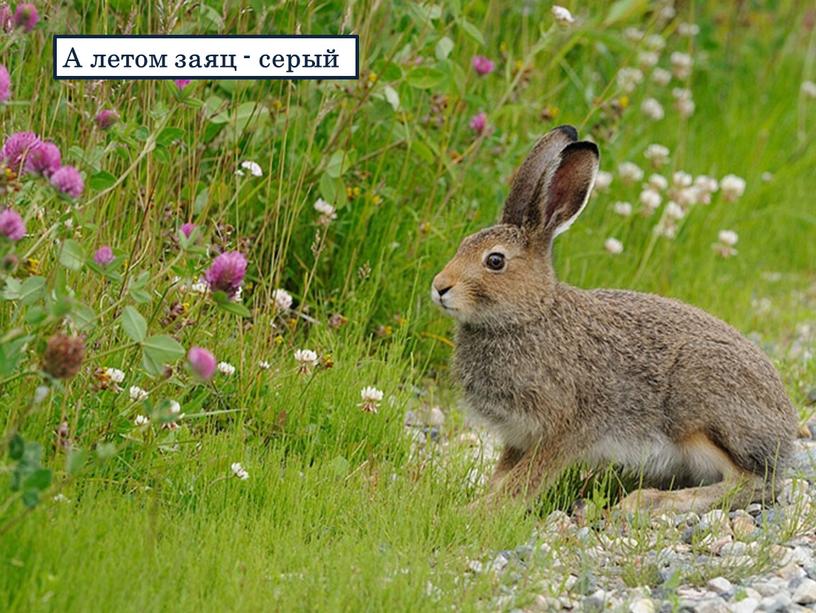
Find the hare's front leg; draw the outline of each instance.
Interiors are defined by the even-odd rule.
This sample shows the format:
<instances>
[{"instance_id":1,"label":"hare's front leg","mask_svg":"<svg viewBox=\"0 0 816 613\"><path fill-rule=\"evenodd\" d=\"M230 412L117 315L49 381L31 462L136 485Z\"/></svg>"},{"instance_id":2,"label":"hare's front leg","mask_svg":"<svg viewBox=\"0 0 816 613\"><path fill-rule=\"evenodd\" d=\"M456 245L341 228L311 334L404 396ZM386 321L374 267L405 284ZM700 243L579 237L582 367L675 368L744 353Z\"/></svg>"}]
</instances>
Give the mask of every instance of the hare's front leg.
<instances>
[{"instance_id":1,"label":"hare's front leg","mask_svg":"<svg viewBox=\"0 0 816 613\"><path fill-rule=\"evenodd\" d=\"M524 455L523 451L508 445L502 451L489 482L490 491L496 491L498 487L504 478L515 465L519 463Z\"/></svg>"},{"instance_id":2,"label":"hare's front leg","mask_svg":"<svg viewBox=\"0 0 816 613\"><path fill-rule=\"evenodd\" d=\"M500 483L496 484L494 490L499 496L522 497L529 501L533 500L543 489L551 484L576 455L573 447L562 438L560 443L550 439L539 441L524 452L521 457L506 473Z\"/></svg>"}]
</instances>

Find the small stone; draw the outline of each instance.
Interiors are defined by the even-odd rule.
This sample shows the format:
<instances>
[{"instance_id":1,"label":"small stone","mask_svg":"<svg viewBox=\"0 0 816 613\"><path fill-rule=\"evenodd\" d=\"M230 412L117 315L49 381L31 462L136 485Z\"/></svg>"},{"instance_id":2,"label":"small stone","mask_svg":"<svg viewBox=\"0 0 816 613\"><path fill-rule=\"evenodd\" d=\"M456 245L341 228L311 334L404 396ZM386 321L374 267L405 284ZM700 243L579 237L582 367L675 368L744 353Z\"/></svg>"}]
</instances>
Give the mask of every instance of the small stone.
<instances>
[{"instance_id":1,"label":"small stone","mask_svg":"<svg viewBox=\"0 0 816 613\"><path fill-rule=\"evenodd\" d=\"M470 572L477 574L483 573L483 564L476 560L472 560L468 562L467 567Z\"/></svg>"},{"instance_id":2,"label":"small stone","mask_svg":"<svg viewBox=\"0 0 816 613\"><path fill-rule=\"evenodd\" d=\"M407 427L414 427L420 425L420 420L414 412L410 410L406 412L404 420L404 425Z\"/></svg>"},{"instance_id":3,"label":"small stone","mask_svg":"<svg viewBox=\"0 0 816 613\"><path fill-rule=\"evenodd\" d=\"M493 559L491 566L494 572L500 572L507 566L509 562L507 558L504 555L500 554Z\"/></svg>"},{"instance_id":4,"label":"small stone","mask_svg":"<svg viewBox=\"0 0 816 613\"><path fill-rule=\"evenodd\" d=\"M582 609L586 611L595 612L603 611L607 598L607 593L602 589L598 589L590 595L586 597L582 600Z\"/></svg>"},{"instance_id":5,"label":"small stone","mask_svg":"<svg viewBox=\"0 0 816 613\"><path fill-rule=\"evenodd\" d=\"M695 602L689 608L696 613L726 613L730 612L729 606L720 598L706 598L706 599Z\"/></svg>"},{"instance_id":6,"label":"small stone","mask_svg":"<svg viewBox=\"0 0 816 613\"><path fill-rule=\"evenodd\" d=\"M732 520L732 529L736 538L740 540L744 540L755 532L757 527L754 518L747 514L744 516L741 515L736 517Z\"/></svg>"},{"instance_id":7,"label":"small stone","mask_svg":"<svg viewBox=\"0 0 816 613\"><path fill-rule=\"evenodd\" d=\"M776 595L764 597L760 603L761 610L771 613L786 611L788 611L792 601L791 597L787 594L783 592L778 592Z\"/></svg>"},{"instance_id":8,"label":"small stone","mask_svg":"<svg viewBox=\"0 0 816 613\"><path fill-rule=\"evenodd\" d=\"M732 604L731 606L734 613L753 613L759 606L760 602L757 598L749 597Z\"/></svg>"},{"instance_id":9,"label":"small stone","mask_svg":"<svg viewBox=\"0 0 816 613\"><path fill-rule=\"evenodd\" d=\"M746 512L753 516L759 515L762 510L762 505L759 503L751 503L745 508Z\"/></svg>"},{"instance_id":10,"label":"small stone","mask_svg":"<svg viewBox=\"0 0 816 613\"><path fill-rule=\"evenodd\" d=\"M719 576L708 581L707 586L709 589L719 595L723 595L730 594L733 590L733 585L727 578Z\"/></svg>"},{"instance_id":11,"label":"small stone","mask_svg":"<svg viewBox=\"0 0 816 613\"><path fill-rule=\"evenodd\" d=\"M805 577L796 588L793 594L793 600L797 603L803 605L807 605L816 603L816 581Z\"/></svg>"},{"instance_id":12,"label":"small stone","mask_svg":"<svg viewBox=\"0 0 816 613\"><path fill-rule=\"evenodd\" d=\"M629 607L630 613L656 613L657 607L654 601L650 598L638 598L631 603Z\"/></svg>"},{"instance_id":13,"label":"small stone","mask_svg":"<svg viewBox=\"0 0 816 613\"><path fill-rule=\"evenodd\" d=\"M747 548L746 544L740 541L736 541L725 544L720 550L719 554L722 556L741 556L746 554Z\"/></svg>"},{"instance_id":14,"label":"small stone","mask_svg":"<svg viewBox=\"0 0 816 613\"><path fill-rule=\"evenodd\" d=\"M445 416L439 407L436 406L431 408L427 422L428 426L443 427L445 420Z\"/></svg>"},{"instance_id":15,"label":"small stone","mask_svg":"<svg viewBox=\"0 0 816 613\"><path fill-rule=\"evenodd\" d=\"M804 570L794 562L790 562L777 570L775 574L788 582L805 577L806 575Z\"/></svg>"}]
</instances>

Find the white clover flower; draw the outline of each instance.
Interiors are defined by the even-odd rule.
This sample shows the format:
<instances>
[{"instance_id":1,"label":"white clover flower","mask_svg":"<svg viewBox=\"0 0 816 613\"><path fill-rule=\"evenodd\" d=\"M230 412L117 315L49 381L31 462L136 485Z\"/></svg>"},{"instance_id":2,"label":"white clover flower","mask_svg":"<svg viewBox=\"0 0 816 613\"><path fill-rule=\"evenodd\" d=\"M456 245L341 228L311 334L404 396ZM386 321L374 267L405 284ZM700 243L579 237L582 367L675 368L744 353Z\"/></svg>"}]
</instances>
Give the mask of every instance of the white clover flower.
<instances>
[{"instance_id":1,"label":"white clover flower","mask_svg":"<svg viewBox=\"0 0 816 613\"><path fill-rule=\"evenodd\" d=\"M609 172L603 171L599 171L596 176L596 179L594 185L594 190L599 192L603 192L607 191L611 184L613 179L613 175Z\"/></svg>"},{"instance_id":2,"label":"white clover flower","mask_svg":"<svg viewBox=\"0 0 816 613\"><path fill-rule=\"evenodd\" d=\"M36 404L38 404L44 401L48 395L50 390L47 386L41 385L35 389L33 402Z\"/></svg>"},{"instance_id":3,"label":"white clover flower","mask_svg":"<svg viewBox=\"0 0 816 613\"><path fill-rule=\"evenodd\" d=\"M624 30L624 35L629 41L634 43L638 42L642 40L645 33L632 25Z\"/></svg>"},{"instance_id":4,"label":"white clover flower","mask_svg":"<svg viewBox=\"0 0 816 613\"><path fill-rule=\"evenodd\" d=\"M622 91L629 93L633 92L637 86L643 79L643 74L640 69L629 67L625 67L620 69L617 75L617 82Z\"/></svg>"},{"instance_id":5,"label":"white clover flower","mask_svg":"<svg viewBox=\"0 0 816 613\"><path fill-rule=\"evenodd\" d=\"M129 388L129 395L131 400L136 401L142 401L148 397L148 392L142 388L134 385Z\"/></svg>"},{"instance_id":6,"label":"white clover flower","mask_svg":"<svg viewBox=\"0 0 816 613\"><path fill-rule=\"evenodd\" d=\"M206 282L202 281L194 282L190 287L190 291L194 293L205 295L209 292L209 286Z\"/></svg>"},{"instance_id":7,"label":"white clover flower","mask_svg":"<svg viewBox=\"0 0 816 613\"><path fill-rule=\"evenodd\" d=\"M271 368L271 366L270 362L263 360L262 359L259 363L259 367L263 370L267 370Z\"/></svg>"},{"instance_id":8,"label":"white clover flower","mask_svg":"<svg viewBox=\"0 0 816 613\"><path fill-rule=\"evenodd\" d=\"M691 186L693 182L693 178L690 174L683 171L675 171L672 176L672 186L679 188L683 188Z\"/></svg>"},{"instance_id":9,"label":"white clover flower","mask_svg":"<svg viewBox=\"0 0 816 613\"><path fill-rule=\"evenodd\" d=\"M140 414L135 417L134 424L137 426L142 426L147 425L150 423L150 419L146 416Z\"/></svg>"},{"instance_id":10,"label":"white clover flower","mask_svg":"<svg viewBox=\"0 0 816 613\"><path fill-rule=\"evenodd\" d=\"M668 187L668 182L666 178L662 175L654 173L649 178L647 183L648 187L655 190L660 191L666 190Z\"/></svg>"},{"instance_id":11,"label":"white clover flower","mask_svg":"<svg viewBox=\"0 0 816 613\"><path fill-rule=\"evenodd\" d=\"M662 145L653 143L648 146L644 152L644 156L651 162L653 166L658 168L668 162L670 152L668 148Z\"/></svg>"},{"instance_id":12,"label":"white clover flower","mask_svg":"<svg viewBox=\"0 0 816 613\"><path fill-rule=\"evenodd\" d=\"M181 411L181 407L179 403L175 400L170 400L169 406L169 410L171 414L178 415Z\"/></svg>"},{"instance_id":13,"label":"white clover flower","mask_svg":"<svg viewBox=\"0 0 816 613\"><path fill-rule=\"evenodd\" d=\"M692 186L690 187L685 187L674 190L673 194L678 203L683 207L687 208L696 204L701 201L700 192L696 187Z\"/></svg>"},{"instance_id":14,"label":"white clover flower","mask_svg":"<svg viewBox=\"0 0 816 613\"><path fill-rule=\"evenodd\" d=\"M647 188L642 191L639 198L640 203L644 206L644 213L651 214L660 206L662 199L660 193L650 188Z\"/></svg>"},{"instance_id":15,"label":"white clover flower","mask_svg":"<svg viewBox=\"0 0 816 613\"><path fill-rule=\"evenodd\" d=\"M231 299L232 302L242 302L243 296L243 287L239 286L235 292Z\"/></svg>"},{"instance_id":16,"label":"white clover flower","mask_svg":"<svg viewBox=\"0 0 816 613\"><path fill-rule=\"evenodd\" d=\"M263 172L261 166L255 162L247 160L240 163L240 169L236 171L236 175L243 176L245 173L242 171L247 170L252 176L259 177L263 176Z\"/></svg>"},{"instance_id":17,"label":"white clover flower","mask_svg":"<svg viewBox=\"0 0 816 613\"><path fill-rule=\"evenodd\" d=\"M663 119L665 114L663 107L657 99L653 98L646 98L641 105L641 111L650 119L656 121Z\"/></svg>"},{"instance_id":18,"label":"white clover flower","mask_svg":"<svg viewBox=\"0 0 816 613\"><path fill-rule=\"evenodd\" d=\"M732 246L736 245L738 241L738 237L737 233L731 230L721 230L718 234L719 241L725 245Z\"/></svg>"},{"instance_id":19,"label":"white clover flower","mask_svg":"<svg viewBox=\"0 0 816 613\"><path fill-rule=\"evenodd\" d=\"M675 108L683 118L688 118L694 113L695 107L691 91L684 88L674 88L672 94L675 99Z\"/></svg>"},{"instance_id":20,"label":"white clover flower","mask_svg":"<svg viewBox=\"0 0 816 613\"><path fill-rule=\"evenodd\" d=\"M677 227L674 221L665 217L654 227L654 233L659 236L672 240L676 237Z\"/></svg>"},{"instance_id":21,"label":"white clover flower","mask_svg":"<svg viewBox=\"0 0 816 613\"><path fill-rule=\"evenodd\" d=\"M113 383L120 383L124 380L125 376L124 371L114 368L109 367L105 369L106 376L107 375Z\"/></svg>"},{"instance_id":22,"label":"white clover flower","mask_svg":"<svg viewBox=\"0 0 816 613\"><path fill-rule=\"evenodd\" d=\"M651 75L652 81L656 84L660 86L665 86L669 84L672 77L669 71L659 67L656 67L653 71Z\"/></svg>"},{"instance_id":23,"label":"white clover flower","mask_svg":"<svg viewBox=\"0 0 816 613\"><path fill-rule=\"evenodd\" d=\"M337 218L335 207L322 199L318 199L314 204L314 208L320 215L319 224L326 226L328 225Z\"/></svg>"},{"instance_id":24,"label":"white clover flower","mask_svg":"<svg viewBox=\"0 0 816 613\"><path fill-rule=\"evenodd\" d=\"M808 80L801 83L801 92L808 98L812 99L816 99L816 82Z\"/></svg>"},{"instance_id":25,"label":"white clover flower","mask_svg":"<svg viewBox=\"0 0 816 613\"><path fill-rule=\"evenodd\" d=\"M698 35L700 31L699 24L683 22L678 25L677 31L680 36L694 37Z\"/></svg>"},{"instance_id":26,"label":"white clover flower","mask_svg":"<svg viewBox=\"0 0 816 613\"><path fill-rule=\"evenodd\" d=\"M558 24L563 25L568 25L574 23L575 19L569 10L564 7L557 5L553 5L551 11L553 17Z\"/></svg>"},{"instance_id":27,"label":"white clover flower","mask_svg":"<svg viewBox=\"0 0 816 613\"><path fill-rule=\"evenodd\" d=\"M658 63L659 59L658 53L651 51L643 51L638 54L638 65L644 69L653 67Z\"/></svg>"},{"instance_id":28,"label":"white clover flower","mask_svg":"<svg viewBox=\"0 0 816 613\"><path fill-rule=\"evenodd\" d=\"M616 255L622 253L624 248L622 242L615 238L611 237L604 242L604 246L605 250L611 254Z\"/></svg>"},{"instance_id":29,"label":"white clover flower","mask_svg":"<svg viewBox=\"0 0 816 613\"><path fill-rule=\"evenodd\" d=\"M774 179L774 175L770 172L766 171L762 173L760 177L763 182L770 182Z\"/></svg>"},{"instance_id":30,"label":"white clover flower","mask_svg":"<svg viewBox=\"0 0 816 613\"><path fill-rule=\"evenodd\" d=\"M685 80L690 76L693 63L692 57L688 54L676 51L671 54L670 59L673 75L679 80Z\"/></svg>"},{"instance_id":31,"label":"white clover flower","mask_svg":"<svg viewBox=\"0 0 816 613\"><path fill-rule=\"evenodd\" d=\"M279 310L288 310L292 306L293 300L291 295L284 289L279 288L272 291L272 297L274 302L276 306Z\"/></svg>"},{"instance_id":32,"label":"white clover flower","mask_svg":"<svg viewBox=\"0 0 816 613\"><path fill-rule=\"evenodd\" d=\"M694 186L703 192L709 194L716 192L719 188L719 184L716 179L707 175L698 175L694 181Z\"/></svg>"},{"instance_id":33,"label":"white clover flower","mask_svg":"<svg viewBox=\"0 0 816 613\"><path fill-rule=\"evenodd\" d=\"M730 174L723 177L720 182L720 190L723 196L723 199L728 202L733 202L743 195L746 185L745 180L732 174Z\"/></svg>"},{"instance_id":34,"label":"white clover flower","mask_svg":"<svg viewBox=\"0 0 816 613\"><path fill-rule=\"evenodd\" d=\"M360 393L362 400L361 407L363 411L373 413L377 412L379 404L382 400L385 394L380 390L372 386L367 386L362 389Z\"/></svg>"},{"instance_id":35,"label":"white clover flower","mask_svg":"<svg viewBox=\"0 0 816 613\"><path fill-rule=\"evenodd\" d=\"M230 467L232 472L237 478L241 480L245 480L249 479L249 474L239 462L233 462Z\"/></svg>"},{"instance_id":36,"label":"white clover flower","mask_svg":"<svg viewBox=\"0 0 816 613\"><path fill-rule=\"evenodd\" d=\"M308 349L299 349L294 352L294 357L299 366L299 372L305 374L318 364L318 356L316 352Z\"/></svg>"},{"instance_id":37,"label":"white clover flower","mask_svg":"<svg viewBox=\"0 0 816 613\"><path fill-rule=\"evenodd\" d=\"M219 372L227 376L230 376L234 374L236 370L234 366L226 362L222 362L217 363L217 368Z\"/></svg>"},{"instance_id":38,"label":"white clover flower","mask_svg":"<svg viewBox=\"0 0 816 613\"><path fill-rule=\"evenodd\" d=\"M667 22L673 19L676 15L676 10L672 4L666 4L662 6L658 12L658 16L661 21Z\"/></svg>"},{"instance_id":39,"label":"white clover flower","mask_svg":"<svg viewBox=\"0 0 816 613\"><path fill-rule=\"evenodd\" d=\"M663 50L666 45L666 41L661 35L657 34L653 34L648 36L645 40L645 46L649 49L653 51L659 52Z\"/></svg>"},{"instance_id":40,"label":"white clover flower","mask_svg":"<svg viewBox=\"0 0 816 613\"><path fill-rule=\"evenodd\" d=\"M613 207L613 211L617 214L626 217L630 216L632 212L632 205L628 202L619 201L614 203Z\"/></svg>"},{"instance_id":41,"label":"white clover flower","mask_svg":"<svg viewBox=\"0 0 816 613\"><path fill-rule=\"evenodd\" d=\"M644 175L643 170L635 164L627 161L621 164L618 168L618 172L624 183L631 184L641 181Z\"/></svg>"},{"instance_id":42,"label":"white clover flower","mask_svg":"<svg viewBox=\"0 0 816 613\"><path fill-rule=\"evenodd\" d=\"M666 206L665 211L665 215L670 219L675 221L679 220L683 218L685 213L683 209L680 205L673 201L669 201Z\"/></svg>"}]
</instances>

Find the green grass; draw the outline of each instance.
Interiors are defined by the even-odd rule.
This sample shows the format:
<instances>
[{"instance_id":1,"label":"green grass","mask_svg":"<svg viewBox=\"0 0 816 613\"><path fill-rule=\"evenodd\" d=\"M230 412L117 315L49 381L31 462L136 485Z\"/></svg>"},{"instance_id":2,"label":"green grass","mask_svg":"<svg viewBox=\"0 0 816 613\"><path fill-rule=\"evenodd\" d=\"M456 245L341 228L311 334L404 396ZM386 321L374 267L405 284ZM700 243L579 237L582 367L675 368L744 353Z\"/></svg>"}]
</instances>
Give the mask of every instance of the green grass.
<instances>
[{"instance_id":1,"label":"green grass","mask_svg":"<svg viewBox=\"0 0 816 613\"><path fill-rule=\"evenodd\" d=\"M1 197L25 216L29 235L13 247L21 265L0 273L0 287L40 276L45 287L27 300L0 301L0 610L232 610L419 610L492 608L503 587L492 573L467 574L468 563L527 542L541 518L515 505L486 516L465 510L479 490L468 482L472 469L489 470L458 439L465 428L447 366L453 327L427 300L429 283L466 234L495 222L512 173L539 134L560 123L573 123L600 143L604 171L630 159L646 169L643 150L654 141L671 148L671 163L660 172L743 176L748 187L739 201L696 205L682 221L675 240L653 237L657 217L616 217L611 203L637 200L640 188L613 181L554 248L560 278L583 287L625 287L674 296L707 309L767 344L799 408L816 376L814 361L785 356L798 323L813 319L815 310L795 293L813 290L816 105L799 93L802 80L816 78L816 37L799 2L743 3L738 11L719 2L684 2L681 16L666 24L639 10L616 22L607 2L573 3L580 24L569 29L553 26L549 3L449 2L433 6L408 3L225 3L191 7L94 1L39 8L47 18L34 32L6 37L0 61L11 71L13 97L0 111L3 135L29 129L54 142L86 178L86 192L75 204L57 197L44 181L24 178L21 191ZM360 33L362 73L360 82L195 82L183 91L166 82L52 82L51 33L305 33ZM199 386L176 357L170 377L151 377L118 320L124 305L138 308L151 335L170 334L185 348L200 344L236 367L236 374ZM616 73L635 63L640 47L623 33L629 25L666 36L661 68L674 50L688 51L696 62L689 82L660 87L647 78L630 95L616 90ZM243 318L177 286L195 281L211 259L205 248L241 249L251 260L243 300L251 315ZM88 351L82 371L32 406L44 341L59 330L84 332ZM501 606L528 605L542 592L557 594L567 571L597 568L582 555L582 544L554 537L551 544L571 562L558 570L545 554L523 569L516 601ZM42 464L53 476L32 509L7 485L17 463L6 451L17 428L26 441L42 445ZM403 427L404 413L440 404L448 416L441 443L416 454ZM66 268L59 255L69 239L87 257L103 243L115 248L117 274L105 277L86 263ZM178 431L133 427L137 413L158 417L168 399L180 401L185 417ZM547 498L539 513L569 505L585 483L566 477ZM299 375L292 356L296 348L312 348L334 366ZM99 366L125 370L124 391L98 390L93 372ZM691 87L697 110L687 122L672 109L672 87ZM739 232L738 256L723 260L711 249L721 228ZM371 384L386 394L377 414L360 411L360 389ZM93 116L102 108L116 108L122 121L106 133L93 127ZM338 219L323 229L312 206L319 196L337 206ZM655 97L666 107L666 119L651 123L639 110L645 97ZM627 584L652 583L656 570L648 564L624 569ZM201 227L198 246L178 245L177 228L186 220ZM476 53L496 59L496 72L479 78L469 64ZM292 311L281 313L271 303L274 289L283 287L296 298ZM487 111L491 131L477 138L467 124L476 112ZM242 160L258 161L263 178L235 176ZM675 34L679 21L696 21L701 33L693 40ZM612 257L602 245L610 235L624 241L624 253ZM148 405L128 400L131 384L150 390ZM182 303L187 326L166 320L172 303ZM55 431L64 421L73 452L60 448ZM241 482L229 468L240 461L251 477ZM769 314L751 306L762 297L773 300ZM327 325L334 313L348 321L338 330ZM647 532L638 536L639 554L650 548Z\"/></svg>"}]
</instances>

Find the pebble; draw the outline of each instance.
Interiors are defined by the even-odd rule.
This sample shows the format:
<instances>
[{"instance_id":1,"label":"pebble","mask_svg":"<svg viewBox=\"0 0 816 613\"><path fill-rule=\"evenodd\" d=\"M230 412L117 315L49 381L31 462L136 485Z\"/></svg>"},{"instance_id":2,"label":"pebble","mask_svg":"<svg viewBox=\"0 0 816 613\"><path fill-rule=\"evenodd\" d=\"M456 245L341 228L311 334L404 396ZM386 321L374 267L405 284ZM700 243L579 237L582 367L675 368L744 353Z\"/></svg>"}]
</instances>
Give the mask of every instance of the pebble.
<instances>
[{"instance_id":1,"label":"pebble","mask_svg":"<svg viewBox=\"0 0 816 613\"><path fill-rule=\"evenodd\" d=\"M744 540L753 534L757 528L754 518L747 514L744 516L738 516L733 519L731 526L735 537L740 540Z\"/></svg>"},{"instance_id":2,"label":"pebble","mask_svg":"<svg viewBox=\"0 0 816 613\"><path fill-rule=\"evenodd\" d=\"M771 613L787 611L792 603L792 598L784 592L779 592L772 596L766 596L760 603L761 610Z\"/></svg>"},{"instance_id":3,"label":"pebble","mask_svg":"<svg viewBox=\"0 0 816 613\"><path fill-rule=\"evenodd\" d=\"M807 605L816 603L816 581L805 577L794 590L793 597L794 602L803 605Z\"/></svg>"},{"instance_id":4,"label":"pebble","mask_svg":"<svg viewBox=\"0 0 816 613\"><path fill-rule=\"evenodd\" d=\"M629 607L630 613L656 613L657 607L654 601L650 598L638 598L631 603Z\"/></svg>"},{"instance_id":5,"label":"pebble","mask_svg":"<svg viewBox=\"0 0 816 613\"><path fill-rule=\"evenodd\" d=\"M714 592L720 595L725 595L729 594L733 591L734 587L730 581L724 577L720 576L712 579L707 582L707 587Z\"/></svg>"},{"instance_id":6,"label":"pebble","mask_svg":"<svg viewBox=\"0 0 816 613\"><path fill-rule=\"evenodd\" d=\"M748 597L731 605L733 613L753 613L760 606L760 602L757 598Z\"/></svg>"}]
</instances>

